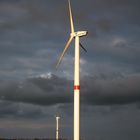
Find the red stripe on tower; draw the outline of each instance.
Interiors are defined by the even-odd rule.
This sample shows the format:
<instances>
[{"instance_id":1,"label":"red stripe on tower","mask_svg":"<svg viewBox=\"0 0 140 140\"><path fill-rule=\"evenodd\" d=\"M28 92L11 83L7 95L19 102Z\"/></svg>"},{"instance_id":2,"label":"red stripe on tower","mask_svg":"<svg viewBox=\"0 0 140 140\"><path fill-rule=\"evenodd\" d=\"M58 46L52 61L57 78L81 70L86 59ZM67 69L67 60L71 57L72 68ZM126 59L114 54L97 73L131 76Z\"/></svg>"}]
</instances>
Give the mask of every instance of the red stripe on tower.
<instances>
[{"instance_id":1,"label":"red stripe on tower","mask_svg":"<svg viewBox=\"0 0 140 140\"><path fill-rule=\"evenodd\" d=\"M74 90L80 90L80 85L74 85Z\"/></svg>"}]
</instances>

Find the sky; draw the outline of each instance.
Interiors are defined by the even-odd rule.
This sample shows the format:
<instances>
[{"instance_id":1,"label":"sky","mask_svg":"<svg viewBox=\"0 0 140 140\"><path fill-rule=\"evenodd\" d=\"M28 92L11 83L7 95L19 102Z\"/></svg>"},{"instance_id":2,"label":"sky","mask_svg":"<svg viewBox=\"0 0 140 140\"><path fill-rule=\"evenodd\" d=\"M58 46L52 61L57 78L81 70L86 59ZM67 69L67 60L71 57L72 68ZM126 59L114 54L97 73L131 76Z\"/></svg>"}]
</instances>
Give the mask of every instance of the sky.
<instances>
[{"instance_id":1,"label":"sky","mask_svg":"<svg viewBox=\"0 0 140 140\"><path fill-rule=\"evenodd\" d=\"M56 71L55 66L60 55L70 35L70 27L68 5L67 0L0 0L0 137L9 137L7 138L20 137L28 138L37 137L44 137L55 138L55 115L60 114L60 137L65 138L69 140L73 140L73 72L74 50L74 43L73 41L59 68ZM140 134L140 80L140 20L139 16L140 10L140 0L71 0L75 29L76 31L81 30L88 30L88 36L81 38L81 42L87 50L86 54L82 49L80 52L81 57L80 61L81 87L81 138L91 140L140 140Z\"/></svg>"}]
</instances>

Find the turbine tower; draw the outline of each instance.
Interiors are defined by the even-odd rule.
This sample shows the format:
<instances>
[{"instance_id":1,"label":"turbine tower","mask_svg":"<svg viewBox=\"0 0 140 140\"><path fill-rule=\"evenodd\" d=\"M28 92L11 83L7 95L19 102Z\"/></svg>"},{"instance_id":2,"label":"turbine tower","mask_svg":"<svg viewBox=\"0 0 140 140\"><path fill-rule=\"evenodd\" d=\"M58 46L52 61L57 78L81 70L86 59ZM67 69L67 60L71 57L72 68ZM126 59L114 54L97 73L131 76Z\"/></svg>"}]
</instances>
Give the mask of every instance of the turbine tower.
<instances>
[{"instance_id":1,"label":"turbine tower","mask_svg":"<svg viewBox=\"0 0 140 140\"><path fill-rule=\"evenodd\" d=\"M80 42L80 37L86 36L88 32L86 31L79 31L75 32L74 27L72 12L71 7L70 0L68 0L69 8L70 20L71 30L70 37L60 57L56 66L56 68L59 66L65 54L71 43L74 38L75 40L75 51L74 68L74 88L73 86L74 90L74 140L80 140L80 46L86 53L87 51L82 45Z\"/></svg>"},{"instance_id":2,"label":"turbine tower","mask_svg":"<svg viewBox=\"0 0 140 140\"><path fill-rule=\"evenodd\" d=\"M60 139L59 138L59 120L60 118L57 114L56 119L56 140Z\"/></svg>"}]
</instances>

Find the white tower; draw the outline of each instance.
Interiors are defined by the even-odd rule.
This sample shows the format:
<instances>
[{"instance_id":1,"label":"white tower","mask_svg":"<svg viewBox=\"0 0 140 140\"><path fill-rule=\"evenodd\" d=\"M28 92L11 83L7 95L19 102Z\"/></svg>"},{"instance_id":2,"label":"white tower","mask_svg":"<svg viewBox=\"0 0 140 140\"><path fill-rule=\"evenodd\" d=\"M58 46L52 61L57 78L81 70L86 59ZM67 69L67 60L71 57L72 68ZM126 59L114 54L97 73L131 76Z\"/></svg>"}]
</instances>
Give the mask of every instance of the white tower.
<instances>
[{"instance_id":1,"label":"white tower","mask_svg":"<svg viewBox=\"0 0 140 140\"><path fill-rule=\"evenodd\" d=\"M56 140L58 140L59 136L59 121L60 117L58 116L56 116Z\"/></svg>"}]
</instances>

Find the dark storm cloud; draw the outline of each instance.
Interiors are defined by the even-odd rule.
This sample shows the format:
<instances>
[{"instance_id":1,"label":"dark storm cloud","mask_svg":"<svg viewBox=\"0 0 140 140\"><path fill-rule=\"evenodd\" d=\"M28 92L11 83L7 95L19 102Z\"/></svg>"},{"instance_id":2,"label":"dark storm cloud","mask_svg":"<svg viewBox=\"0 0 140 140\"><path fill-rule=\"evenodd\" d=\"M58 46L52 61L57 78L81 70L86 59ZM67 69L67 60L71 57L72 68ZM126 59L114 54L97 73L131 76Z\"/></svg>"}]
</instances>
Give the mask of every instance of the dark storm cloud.
<instances>
[{"instance_id":1,"label":"dark storm cloud","mask_svg":"<svg viewBox=\"0 0 140 140\"><path fill-rule=\"evenodd\" d=\"M25 104L18 102L19 103L8 101L0 100L0 118L29 118L27 119L32 118L36 118L36 119L44 116L48 114L44 114L40 108L36 106Z\"/></svg>"},{"instance_id":2,"label":"dark storm cloud","mask_svg":"<svg viewBox=\"0 0 140 140\"><path fill-rule=\"evenodd\" d=\"M140 76L138 75L131 75L133 76L119 78L111 79L96 79L96 81L93 77L89 77L88 76L87 81L83 82L83 93L84 95L82 99L86 101L87 103L95 105L106 105L121 104L125 104L137 102L140 102L140 87L139 89Z\"/></svg>"},{"instance_id":3,"label":"dark storm cloud","mask_svg":"<svg viewBox=\"0 0 140 140\"><path fill-rule=\"evenodd\" d=\"M61 3L61 4L56 1L49 1L49 2L44 0L40 1L35 0L31 1L23 0L25 1L18 1L16 4L12 2L10 4L9 2L3 3L1 5L1 14L0 18L1 18L3 22L1 23L5 23L10 24L15 23L15 29L19 29L19 27L23 28L24 27L31 24L34 26L35 24L39 24L40 23L45 24L50 27L53 27L61 22L62 22L62 18L65 18L65 14L63 11L65 10L66 6L65 7L66 2ZM54 13L55 11L55 15ZM10 22L7 22L8 21ZM53 31L53 28L52 29Z\"/></svg>"},{"instance_id":4,"label":"dark storm cloud","mask_svg":"<svg viewBox=\"0 0 140 140\"><path fill-rule=\"evenodd\" d=\"M0 89L1 97L2 99L15 102L19 102L35 104L40 105L52 105L62 103L67 103L71 102L71 97L68 91L70 91L69 83L71 85L66 79L60 78L54 75L52 79L36 78L29 79L23 83L10 83L2 84Z\"/></svg>"},{"instance_id":5,"label":"dark storm cloud","mask_svg":"<svg viewBox=\"0 0 140 140\"><path fill-rule=\"evenodd\" d=\"M15 104L8 102L0 101L0 117L4 117L8 115L9 117L9 115L13 115L13 114L17 113L17 106Z\"/></svg>"},{"instance_id":6,"label":"dark storm cloud","mask_svg":"<svg viewBox=\"0 0 140 140\"><path fill-rule=\"evenodd\" d=\"M20 102L33 104L38 105L43 105L47 106L66 103L67 104L72 102L72 100L73 96L71 96L72 90L72 81L52 75L52 77L48 79L39 77L37 78L32 78L27 80L22 83L8 83L1 85L0 90L1 96L1 100L5 100L15 102ZM124 104L135 103L140 102L140 87L139 89L140 76L138 75L131 75L133 76L126 77L122 77L110 79L102 77L102 76L98 78L90 77L86 77L82 80L81 97L82 102L87 104L96 105L107 105Z\"/></svg>"},{"instance_id":7,"label":"dark storm cloud","mask_svg":"<svg viewBox=\"0 0 140 140\"><path fill-rule=\"evenodd\" d=\"M0 63L1 67L0 74L3 79L8 78L16 78L23 77L23 75L27 76L35 75L39 73L43 73L45 71L44 67L48 67L50 69L46 71L49 71L56 66L55 65L57 58L56 52L57 52L60 45L61 45L60 41L65 37L60 36L61 32L63 35L64 31L60 28L63 27L63 23L61 27L59 23L63 21L62 19L66 13L61 11L65 8L64 3L61 4L50 1L49 3L46 1L23 1L11 2L2 2L0 6L0 55L1 61ZM51 58L51 61L48 59ZM49 8L53 6L53 8Z\"/></svg>"}]
</instances>

